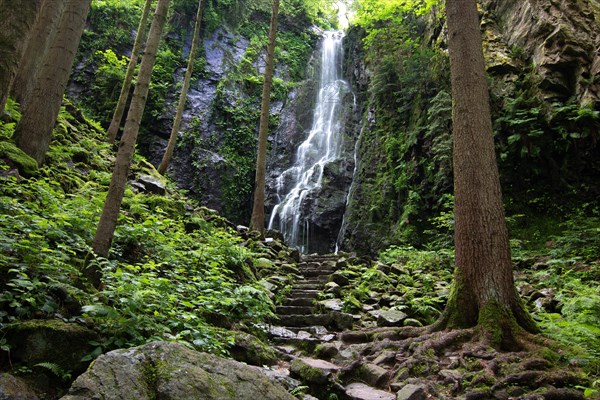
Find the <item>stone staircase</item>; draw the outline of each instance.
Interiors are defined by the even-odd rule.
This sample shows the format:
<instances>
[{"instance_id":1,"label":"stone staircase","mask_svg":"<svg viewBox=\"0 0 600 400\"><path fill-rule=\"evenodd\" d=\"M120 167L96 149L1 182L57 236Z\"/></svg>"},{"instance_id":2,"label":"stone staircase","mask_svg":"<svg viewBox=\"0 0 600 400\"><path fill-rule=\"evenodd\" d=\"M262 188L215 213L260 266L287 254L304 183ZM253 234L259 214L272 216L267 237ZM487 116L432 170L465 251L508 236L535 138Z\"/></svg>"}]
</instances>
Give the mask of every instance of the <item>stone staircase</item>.
<instances>
[{"instance_id":1,"label":"stone staircase","mask_svg":"<svg viewBox=\"0 0 600 400\"><path fill-rule=\"evenodd\" d=\"M305 255L297 265L301 278L296 281L286 300L276 310L279 321L269 329L271 339L282 360L274 374L281 380L289 379L290 375L309 387L311 395L305 395L304 400L326 399L329 393L337 393L338 398L348 400L396 400L396 394L382 389L383 383L391 373L386 369L370 364L365 365L362 370L367 371L357 378L353 371L357 368L354 346L359 346L363 335L352 331L355 316L343 312L335 307L325 307L317 300L319 295L327 290L328 283L336 279L335 272L344 266L346 261L338 255ZM407 399L413 397L401 397Z\"/></svg>"},{"instance_id":2,"label":"stone staircase","mask_svg":"<svg viewBox=\"0 0 600 400\"><path fill-rule=\"evenodd\" d=\"M277 325L270 328L271 340L279 346L292 345L306 352L312 352L317 344L334 340L336 337L336 333L352 327L353 319L352 315L332 310L323 311L316 303L318 295L324 291L325 285L330 279L332 274L338 269L339 256L333 255L308 255L303 257L297 266L302 277L295 282L289 295L282 305L278 306L276 310L278 317ZM285 351L291 351L288 347Z\"/></svg>"}]
</instances>

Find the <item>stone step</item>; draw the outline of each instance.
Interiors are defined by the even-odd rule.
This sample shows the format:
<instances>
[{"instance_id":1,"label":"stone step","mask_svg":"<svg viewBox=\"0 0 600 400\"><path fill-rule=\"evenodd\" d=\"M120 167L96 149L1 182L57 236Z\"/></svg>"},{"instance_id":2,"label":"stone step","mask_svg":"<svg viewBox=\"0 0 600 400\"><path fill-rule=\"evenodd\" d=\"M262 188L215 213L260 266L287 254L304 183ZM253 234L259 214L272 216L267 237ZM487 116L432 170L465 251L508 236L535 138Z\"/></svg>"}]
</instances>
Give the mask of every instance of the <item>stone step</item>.
<instances>
[{"instance_id":1,"label":"stone step","mask_svg":"<svg viewBox=\"0 0 600 400\"><path fill-rule=\"evenodd\" d=\"M276 309L276 313L279 315L283 315L302 314L300 315L312 314L315 312L314 307L310 306L297 306L285 305L283 306L277 306Z\"/></svg>"},{"instance_id":2,"label":"stone step","mask_svg":"<svg viewBox=\"0 0 600 400\"><path fill-rule=\"evenodd\" d=\"M284 301L284 305L291 306L312 306L314 298L315 297L304 297L306 298L300 297L295 297L293 298L289 298Z\"/></svg>"},{"instance_id":3,"label":"stone step","mask_svg":"<svg viewBox=\"0 0 600 400\"><path fill-rule=\"evenodd\" d=\"M322 288L324 284L323 282L297 282L291 287L294 289L303 289L314 290L318 290Z\"/></svg>"},{"instance_id":4,"label":"stone step","mask_svg":"<svg viewBox=\"0 0 600 400\"><path fill-rule=\"evenodd\" d=\"M331 312L324 314L317 314L303 315L299 314L285 315L279 315L279 324L289 328L292 327L299 327L322 326L326 327L327 329L340 331L351 328L354 321L352 315L338 312Z\"/></svg>"},{"instance_id":5,"label":"stone step","mask_svg":"<svg viewBox=\"0 0 600 400\"><path fill-rule=\"evenodd\" d=\"M328 270L320 269L308 269L301 271L301 273L305 278L319 278L323 279L323 277L328 277L336 271L336 269L326 269Z\"/></svg>"},{"instance_id":6,"label":"stone step","mask_svg":"<svg viewBox=\"0 0 600 400\"><path fill-rule=\"evenodd\" d=\"M321 290L307 289L292 289L291 294L290 292L290 297L295 298L315 298L318 294L322 292Z\"/></svg>"}]
</instances>

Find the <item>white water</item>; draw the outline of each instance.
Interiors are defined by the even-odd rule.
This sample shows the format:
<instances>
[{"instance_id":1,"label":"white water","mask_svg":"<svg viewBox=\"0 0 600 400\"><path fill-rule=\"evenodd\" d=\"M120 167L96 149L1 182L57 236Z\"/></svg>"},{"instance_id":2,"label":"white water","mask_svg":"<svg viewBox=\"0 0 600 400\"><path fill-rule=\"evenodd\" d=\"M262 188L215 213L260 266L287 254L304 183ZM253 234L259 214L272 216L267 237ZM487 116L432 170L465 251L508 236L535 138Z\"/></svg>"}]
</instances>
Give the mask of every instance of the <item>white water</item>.
<instances>
[{"instance_id":1,"label":"white water","mask_svg":"<svg viewBox=\"0 0 600 400\"><path fill-rule=\"evenodd\" d=\"M310 192L320 189L322 184L324 167L329 163L339 158L342 148L341 116L342 98L349 90L348 85L341 77L342 39L344 35L340 32L324 32L321 53L321 72L319 82L319 91L314 110L312 127L306 139L298 148L295 162L293 166L282 173L277 179L277 194L279 202L274 208L269 223L269 229L277 228L282 232L288 245L296 247L302 252L306 252L308 248L310 227L308 217L303 214L304 201Z\"/></svg>"}]
</instances>

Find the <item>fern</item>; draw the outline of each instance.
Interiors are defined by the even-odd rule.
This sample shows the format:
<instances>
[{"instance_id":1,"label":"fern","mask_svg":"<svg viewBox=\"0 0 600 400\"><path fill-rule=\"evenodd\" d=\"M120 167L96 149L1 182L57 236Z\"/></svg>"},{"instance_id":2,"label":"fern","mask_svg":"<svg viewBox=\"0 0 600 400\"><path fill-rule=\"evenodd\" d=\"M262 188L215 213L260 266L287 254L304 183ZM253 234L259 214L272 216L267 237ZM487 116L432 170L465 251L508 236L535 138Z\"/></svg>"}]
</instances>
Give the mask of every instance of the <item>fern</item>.
<instances>
[{"instance_id":1,"label":"fern","mask_svg":"<svg viewBox=\"0 0 600 400\"><path fill-rule=\"evenodd\" d=\"M57 364L49 362L44 362L33 365L35 367L39 367L47 370L63 381L67 381L71 379L72 375L70 371L67 371Z\"/></svg>"}]
</instances>

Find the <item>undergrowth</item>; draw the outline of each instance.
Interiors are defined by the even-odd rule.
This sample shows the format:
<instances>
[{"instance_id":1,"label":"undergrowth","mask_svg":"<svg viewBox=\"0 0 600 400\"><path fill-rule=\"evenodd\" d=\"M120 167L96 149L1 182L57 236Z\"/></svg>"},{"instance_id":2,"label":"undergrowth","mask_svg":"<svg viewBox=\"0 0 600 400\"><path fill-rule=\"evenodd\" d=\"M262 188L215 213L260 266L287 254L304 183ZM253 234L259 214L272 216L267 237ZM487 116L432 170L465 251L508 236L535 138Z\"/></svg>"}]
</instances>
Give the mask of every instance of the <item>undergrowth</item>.
<instances>
[{"instance_id":1,"label":"undergrowth","mask_svg":"<svg viewBox=\"0 0 600 400\"><path fill-rule=\"evenodd\" d=\"M273 315L273 303L254 275L253 262L262 255L246 247L225 220L206 208L200 207L169 183L164 196L134 191L133 186L126 190L117 230L109 258L96 257L90 249L109 180L114 156L99 127L67 103L60 114L46 162L36 175L23 179L0 158L0 330L8 324L30 319L59 318L67 322L84 323L98 330L100 339L88 360L112 348L136 345L155 340L181 341L196 349L225 355L233 340L232 329L241 329L259 334L261 324ZM84 269L95 265L100 266L104 279L101 291L94 290L84 277ZM9 122L0 122L3 141L9 141L13 124L18 120L18 105L10 104ZM152 166L136 155L130 178L142 175L157 175ZM9 344L4 343L2 349L9 349Z\"/></svg>"}]
</instances>

